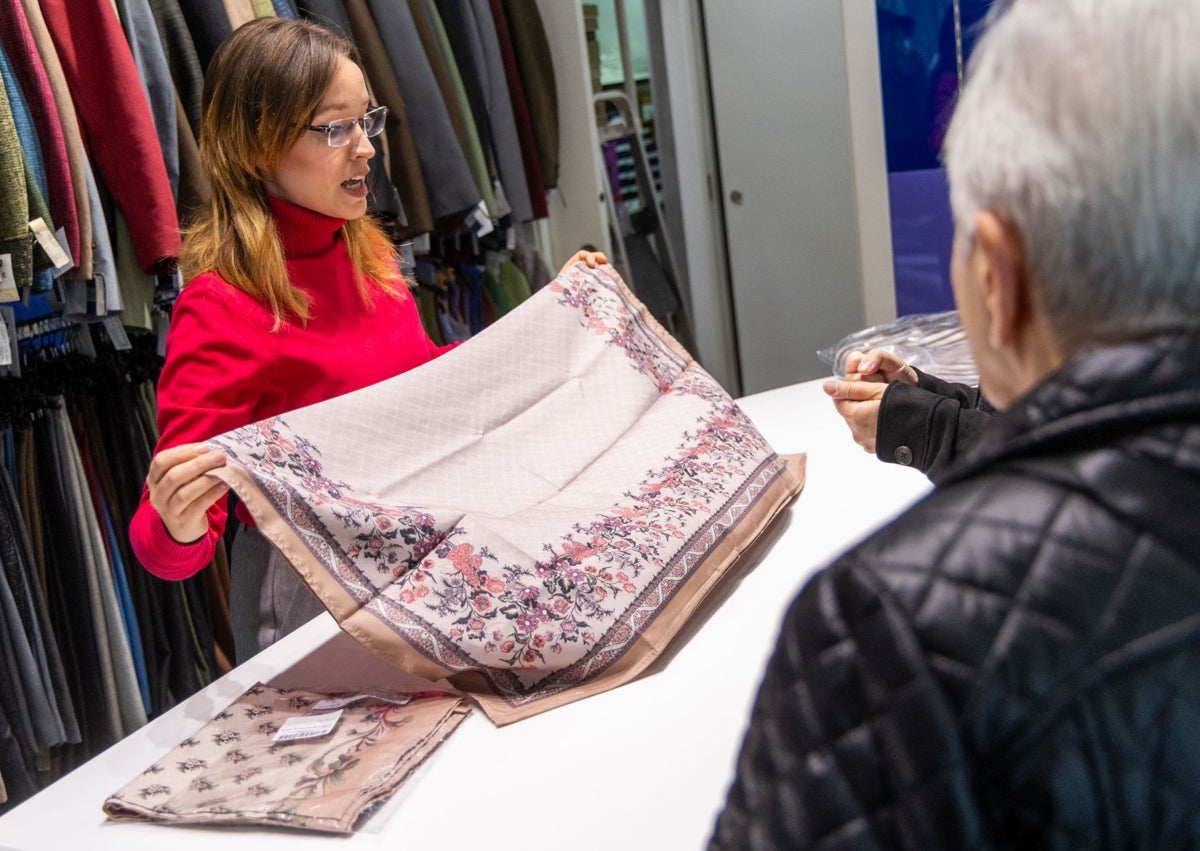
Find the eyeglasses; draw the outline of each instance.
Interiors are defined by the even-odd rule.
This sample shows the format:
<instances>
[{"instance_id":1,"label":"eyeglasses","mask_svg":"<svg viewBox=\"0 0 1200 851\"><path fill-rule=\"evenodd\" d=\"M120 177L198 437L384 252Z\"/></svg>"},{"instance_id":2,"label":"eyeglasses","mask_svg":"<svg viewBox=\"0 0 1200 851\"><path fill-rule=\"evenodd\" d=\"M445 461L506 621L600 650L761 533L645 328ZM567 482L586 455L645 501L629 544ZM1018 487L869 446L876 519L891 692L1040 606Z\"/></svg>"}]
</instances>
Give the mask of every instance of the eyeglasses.
<instances>
[{"instance_id":1,"label":"eyeglasses","mask_svg":"<svg viewBox=\"0 0 1200 851\"><path fill-rule=\"evenodd\" d=\"M328 146L337 148L347 146L352 141L354 128L359 127L368 138L372 138L380 134L383 130L388 111L387 106L380 106L368 111L360 118L349 118L336 120L323 125L307 125L308 130L325 133Z\"/></svg>"}]
</instances>

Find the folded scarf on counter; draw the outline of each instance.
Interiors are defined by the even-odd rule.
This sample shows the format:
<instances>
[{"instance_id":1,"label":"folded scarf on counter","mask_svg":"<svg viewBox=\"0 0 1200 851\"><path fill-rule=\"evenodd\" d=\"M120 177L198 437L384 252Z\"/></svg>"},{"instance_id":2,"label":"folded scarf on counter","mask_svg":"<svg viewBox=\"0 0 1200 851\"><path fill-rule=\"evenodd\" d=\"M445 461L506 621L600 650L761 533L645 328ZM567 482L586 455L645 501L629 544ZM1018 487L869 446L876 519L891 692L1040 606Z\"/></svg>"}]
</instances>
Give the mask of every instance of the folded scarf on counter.
<instances>
[{"instance_id":1,"label":"folded scarf on counter","mask_svg":"<svg viewBox=\"0 0 1200 851\"><path fill-rule=\"evenodd\" d=\"M436 693L391 696L382 692L327 694L299 689L281 689L260 683L249 689L209 722L105 801L104 811L113 820L142 820L189 824L265 824L341 833L351 832L364 816L389 797L465 718L471 708L459 695ZM287 722L338 711L342 712L331 732L316 737L276 740Z\"/></svg>"}]
</instances>

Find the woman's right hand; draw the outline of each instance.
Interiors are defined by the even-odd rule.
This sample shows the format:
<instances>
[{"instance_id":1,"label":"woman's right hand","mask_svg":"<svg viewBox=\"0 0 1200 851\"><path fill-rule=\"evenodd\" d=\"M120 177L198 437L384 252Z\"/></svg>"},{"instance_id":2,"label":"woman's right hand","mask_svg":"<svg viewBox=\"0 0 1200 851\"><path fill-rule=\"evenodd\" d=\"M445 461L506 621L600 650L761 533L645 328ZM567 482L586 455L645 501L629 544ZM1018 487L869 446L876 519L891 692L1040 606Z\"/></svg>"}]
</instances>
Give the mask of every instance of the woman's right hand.
<instances>
[{"instance_id":1,"label":"woman's right hand","mask_svg":"<svg viewBox=\"0 0 1200 851\"><path fill-rule=\"evenodd\" d=\"M152 459L147 479L149 500L158 513L171 537L179 543L191 543L203 537L208 531L207 509L228 492L228 484L204 475L209 471L225 465L227 459L223 452L207 449L203 442L176 446L159 452Z\"/></svg>"}]
</instances>

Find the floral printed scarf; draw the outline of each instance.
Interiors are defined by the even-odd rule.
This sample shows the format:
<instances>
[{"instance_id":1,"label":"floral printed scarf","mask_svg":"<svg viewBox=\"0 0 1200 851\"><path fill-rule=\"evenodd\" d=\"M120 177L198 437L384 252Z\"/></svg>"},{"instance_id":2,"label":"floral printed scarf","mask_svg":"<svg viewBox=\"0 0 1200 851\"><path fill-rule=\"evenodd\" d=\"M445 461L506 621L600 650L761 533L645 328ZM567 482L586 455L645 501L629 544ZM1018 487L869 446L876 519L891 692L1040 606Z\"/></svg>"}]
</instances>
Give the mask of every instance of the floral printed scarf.
<instances>
[{"instance_id":1,"label":"floral printed scarf","mask_svg":"<svg viewBox=\"0 0 1200 851\"><path fill-rule=\"evenodd\" d=\"M804 456L779 457L729 396L647 312L609 267L591 270L579 263L499 321L458 348L421 368L353 393L238 429L208 442L230 458L217 474L236 490L261 529L311 587L345 630L402 669L432 679L448 677L498 723L508 723L628 681L648 666L804 484Z\"/></svg>"},{"instance_id":2,"label":"floral printed scarf","mask_svg":"<svg viewBox=\"0 0 1200 851\"><path fill-rule=\"evenodd\" d=\"M435 693L401 696L366 695L345 705L332 733L315 738L280 741L274 739L287 720L324 713L321 701L356 696L281 689L257 683L203 727L107 800L103 808L110 818L197 824L267 824L341 833L349 833L374 804L385 801L471 711L460 696Z\"/></svg>"}]
</instances>

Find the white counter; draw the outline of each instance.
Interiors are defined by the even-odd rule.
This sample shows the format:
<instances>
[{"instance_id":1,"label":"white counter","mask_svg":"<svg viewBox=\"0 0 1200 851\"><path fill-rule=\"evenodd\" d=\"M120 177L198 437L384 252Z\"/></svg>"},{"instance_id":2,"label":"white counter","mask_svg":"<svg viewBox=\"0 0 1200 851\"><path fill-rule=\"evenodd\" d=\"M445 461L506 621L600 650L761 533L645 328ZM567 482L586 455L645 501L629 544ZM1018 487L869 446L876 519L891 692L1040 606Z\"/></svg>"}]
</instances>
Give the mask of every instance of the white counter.
<instances>
[{"instance_id":1,"label":"white counter","mask_svg":"<svg viewBox=\"0 0 1200 851\"><path fill-rule=\"evenodd\" d=\"M476 710L399 792L385 821L346 838L279 829L194 828L108 822L101 810L104 799L190 734L255 682L329 688L396 684L396 674L342 633L328 614L318 618L0 818L0 848L24 851L248 848L257 851L314 847L390 848L406 851L475 847L498 851L703 848L724 798L756 688L787 604L812 572L929 490L928 481L916 471L882 463L858 448L816 381L746 397L740 403L778 452L808 452L807 483L741 581L713 613L641 680L500 729Z\"/></svg>"}]
</instances>

